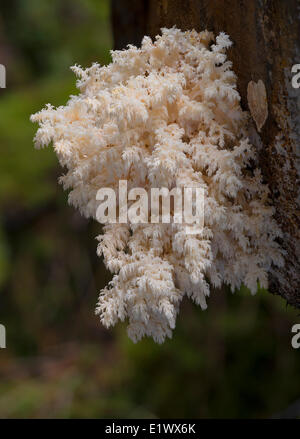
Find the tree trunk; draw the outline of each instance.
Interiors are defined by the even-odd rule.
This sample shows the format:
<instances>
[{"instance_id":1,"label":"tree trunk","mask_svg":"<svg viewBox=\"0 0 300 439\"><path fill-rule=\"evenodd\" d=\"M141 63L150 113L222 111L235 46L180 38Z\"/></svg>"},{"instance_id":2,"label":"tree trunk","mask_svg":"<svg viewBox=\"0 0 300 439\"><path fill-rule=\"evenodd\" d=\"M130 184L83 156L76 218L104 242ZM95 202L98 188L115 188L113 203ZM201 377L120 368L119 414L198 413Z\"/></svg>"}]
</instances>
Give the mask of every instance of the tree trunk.
<instances>
[{"instance_id":1,"label":"tree trunk","mask_svg":"<svg viewBox=\"0 0 300 439\"><path fill-rule=\"evenodd\" d=\"M264 83L267 91L268 117L259 135L254 127L250 140L258 150L259 162L265 181L269 186L276 211L276 219L280 225L284 234L280 243L285 251L285 266L281 269L273 269L270 274L270 283L269 290L284 297L289 304L300 308L299 217L299 156L300 134L300 90L291 87L291 69L294 64L300 64L300 0L294 0L127 0L112 0L112 18L115 43L115 48L123 48L129 43L139 45L144 34L153 37L159 33L161 27L171 27L175 25L182 30L195 29L199 31L207 29L217 34L222 31L228 33L234 44L227 54L233 63L233 69L237 75L242 108L248 111L247 94L247 86L250 80L257 82L260 78Z\"/></svg>"}]
</instances>

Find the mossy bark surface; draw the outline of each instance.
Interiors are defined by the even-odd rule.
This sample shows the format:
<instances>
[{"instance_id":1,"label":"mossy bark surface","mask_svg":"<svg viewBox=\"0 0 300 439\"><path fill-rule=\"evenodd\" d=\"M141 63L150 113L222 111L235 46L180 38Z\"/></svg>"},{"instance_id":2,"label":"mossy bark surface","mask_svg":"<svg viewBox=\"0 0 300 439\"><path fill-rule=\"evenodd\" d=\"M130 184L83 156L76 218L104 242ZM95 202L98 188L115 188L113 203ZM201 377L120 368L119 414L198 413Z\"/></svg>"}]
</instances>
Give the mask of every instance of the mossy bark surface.
<instances>
[{"instance_id":1,"label":"mossy bark surface","mask_svg":"<svg viewBox=\"0 0 300 439\"><path fill-rule=\"evenodd\" d=\"M294 64L300 64L300 0L134 0L130 1L112 0L112 16L115 44L115 48L125 48L128 43L139 45L144 34L153 37L160 32L160 28L176 26L183 30L195 29L199 31L206 29L217 34L222 31L227 32L234 43L227 56L233 61L233 68L238 78L238 88L243 109L249 110L247 99L248 82L262 80L266 88L268 105L268 117L260 133L256 131L255 124L251 129L251 140L257 149L259 160L265 182L269 185L272 200L276 210L275 216L283 232L283 238L279 241L285 252L285 266L280 269L271 269L269 290L284 297L289 304L300 308L300 279L299 192L300 107L300 89L292 89L291 80L292 76L291 69Z\"/></svg>"}]
</instances>

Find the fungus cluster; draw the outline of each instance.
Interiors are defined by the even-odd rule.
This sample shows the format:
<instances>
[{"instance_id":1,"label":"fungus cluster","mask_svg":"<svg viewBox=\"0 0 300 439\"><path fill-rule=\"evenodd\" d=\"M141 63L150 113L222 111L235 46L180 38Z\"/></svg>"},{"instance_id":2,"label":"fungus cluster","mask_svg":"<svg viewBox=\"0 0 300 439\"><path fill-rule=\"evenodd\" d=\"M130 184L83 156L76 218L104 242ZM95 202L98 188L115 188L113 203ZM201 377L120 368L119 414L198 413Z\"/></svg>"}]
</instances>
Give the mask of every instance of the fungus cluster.
<instances>
[{"instance_id":1,"label":"fungus cluster","mask_svg":"<svg viewBox=\"0 0 300 439\"><path fill-rule=\"evenodd\" d=\"M180 188L198 186L203 188L205 196L204 226L198 234L186 234L184 224L106 224L99 238L98 254L103 256L106 267L113 273L112 281L101 291L96 311L105 327L115 325L118 320L128 320L128 334L134 342L146 335L160 343L172 335L180 304L185 294L204 309L211 285L218 288L225 284L233 291L245 284L254 294L259 286L268 288L267 274L271 264L282 265L283 261L276 239L280 232L272 216L273 210L269 203L268 190L256 165L255 152L247 137L247 113L242 111L232 66L225 53L232 42L224 32L215 37L211 32L182 31L174 28L162 30L162 34L153 41L148 37L144 37L140 48L129 45L126 50L112 52L112 62L107 67L94 64L87 70L75 65L72 69L79 78L77 82L79 94L71 97L66 106L54 108L50 105L30 118L40 126L35 137L36 146L41 147L52 143L60 163L68 171L59 179L65 189L69 191L69 203L78 208L85 217L96 218L98 203L96 195L99 188L108 187L118 192L119 180L127 180L128 188L141 187L149 191L154 187Z\"/></svg>"}]
</instances>

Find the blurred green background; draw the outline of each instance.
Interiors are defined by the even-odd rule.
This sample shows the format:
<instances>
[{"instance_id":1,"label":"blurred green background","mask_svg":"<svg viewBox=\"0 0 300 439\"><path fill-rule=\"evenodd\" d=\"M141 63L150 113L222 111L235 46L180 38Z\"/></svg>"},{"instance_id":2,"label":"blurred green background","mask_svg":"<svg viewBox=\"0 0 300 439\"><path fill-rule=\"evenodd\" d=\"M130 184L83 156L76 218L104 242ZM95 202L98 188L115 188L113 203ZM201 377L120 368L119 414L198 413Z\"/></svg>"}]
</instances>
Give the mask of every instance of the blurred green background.
<instances>
[{"instance_id":1,"label":"blurred green background","mask_svg":"<svg viewBox=\"0 0 300 439\"><path fill-rule=\"evenodd\" d=\"M300 398L300 352L291 347L291 326L299 321L299 312L285 305L283 300L264 291L253 297L244 289L232 295L228 292L215 292L209 301L208 311L202 311L192 303L184 300L173 338L161 346L148 339L134 345L127 337L125 325L120 324L113 330L104 330L94 313L98 292L110 278L96 252L96 236L99 232L99 226L85 220L73 209L67 206L67 196L56 182L61 172L51 148L35 151L32 140L37 127L29 122L29 116L49 102L55 105L65 104L70 94L76 93L74 76L68 67L76 63L86 67L93 62L108 63L113 40L110 24L110 4L108 0L2 0L0 12L0 62L7 68L7 88L0 90L0 321L7 328L7 349L0 349L0 417L56 418L125 417L260 417L285 416L287 407Z\"/></svg>"}]
</instances>

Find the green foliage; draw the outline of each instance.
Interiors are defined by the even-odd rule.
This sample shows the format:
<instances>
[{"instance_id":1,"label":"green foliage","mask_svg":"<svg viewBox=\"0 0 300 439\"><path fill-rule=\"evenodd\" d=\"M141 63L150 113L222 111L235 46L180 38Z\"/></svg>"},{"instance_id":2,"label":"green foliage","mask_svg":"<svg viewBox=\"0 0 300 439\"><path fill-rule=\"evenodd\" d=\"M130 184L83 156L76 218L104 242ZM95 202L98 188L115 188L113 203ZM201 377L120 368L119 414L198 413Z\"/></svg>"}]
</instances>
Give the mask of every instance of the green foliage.
<instances>
[{"instance_id":1,"label":"green foliage","mask_svg":"<svg viewBox=\"0 0 300 439\"><path fill-rule=\"evenodd\" d=\"M57 81L52 79L31 85L24 90L20 89L13 93L8 93L0 100L0 144L5 146L2 150L0 166L0 202L8 204L12 201L24 204L36 204L53 197L56 191L51 174L55 168L56 162L54 155L50 148L38 153L33 147L33 138L36 128L29 120L30 115L45 105L50 100L57 104L65 100L70 93L74 93L74 80L70 71L70 77ZM37 184L42 180L43 184Z\"/></svg>"}]
</instances>

